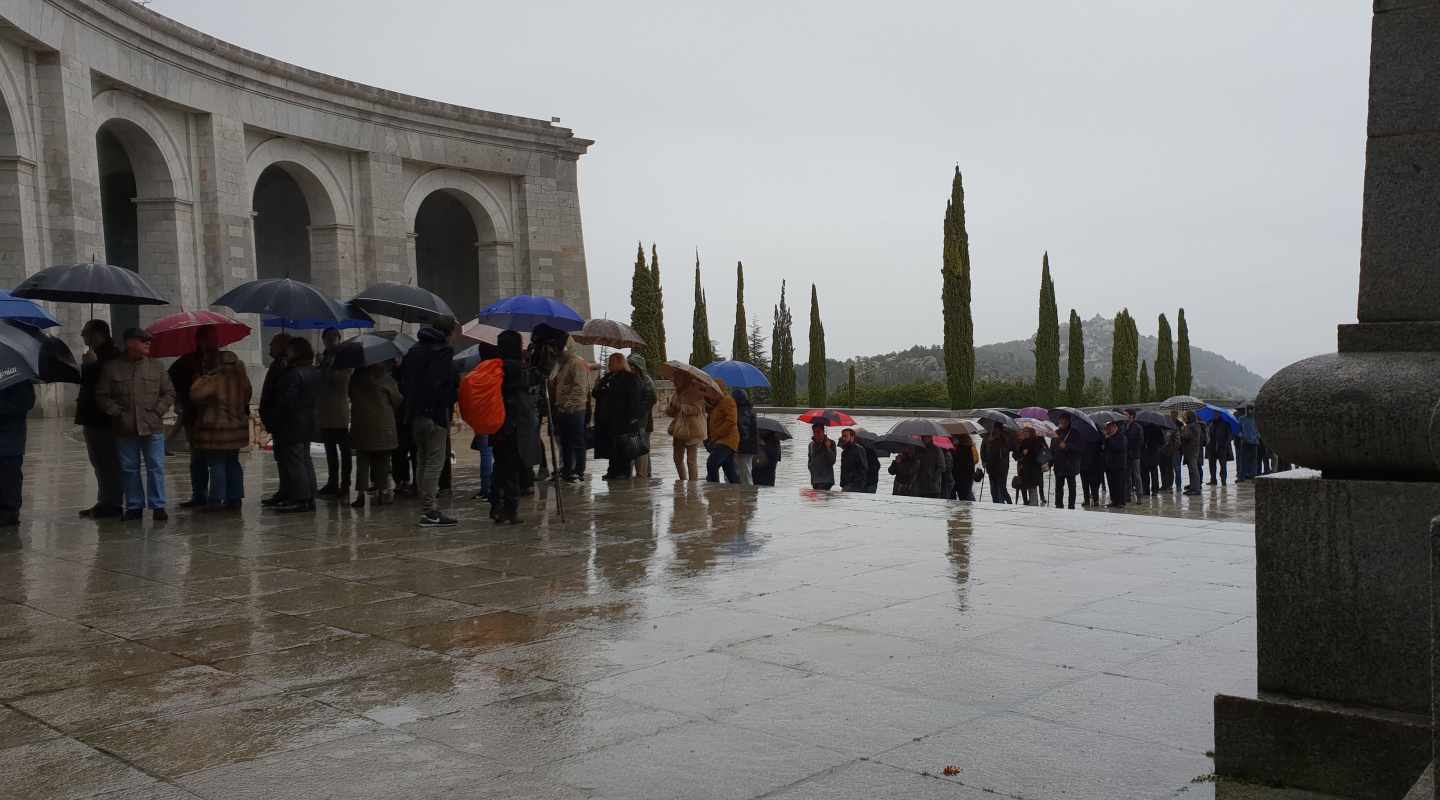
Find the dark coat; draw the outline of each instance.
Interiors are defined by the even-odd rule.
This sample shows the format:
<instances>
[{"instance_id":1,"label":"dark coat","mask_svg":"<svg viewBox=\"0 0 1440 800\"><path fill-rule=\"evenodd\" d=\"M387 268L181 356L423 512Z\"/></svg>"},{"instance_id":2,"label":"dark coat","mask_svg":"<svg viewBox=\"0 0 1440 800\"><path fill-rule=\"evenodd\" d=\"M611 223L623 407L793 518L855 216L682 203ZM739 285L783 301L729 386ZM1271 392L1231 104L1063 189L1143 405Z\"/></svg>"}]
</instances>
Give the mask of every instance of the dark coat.
<instances>
[{"instance_id":1,"label":"dark coat","mask_svg":"<svg viewBox=\"0 0 1440 800\"><path fill-rule=\"evenodd\" d=\"M35 394L32 382L23 381L0 391L0 457L9 458L24 457L27 435L27 417L35 402Z\"/></svg>"},{"instance_id":2,"label":"dark coat","mask_svg":"<svg viewBox=\"0 0 1440 800\"><path fill-rule=\"evenodd\" d=\"M878 451L870 447L866 447L867 467L867 472L866 485L864 491L867 493L876 493L878 489L880 470L880 455Z\"/></svg>"},{"instance_id":3,"label":"dark coat","mask_svg":"<svg viewBox=\"0 0 1440 800\"><path fill-rule=\"evenodd\" d=\"M1127 458L1132 461L1141 459L1144 446L1144 437L1142 426L1137 422L1132 421L1127 424L1123 431L1126 440L1127 452Z\"/></svg>"},{"instance_id":4,"label":"dark coat","mask_svg":"<svg viewBox=\"0 0 1440 800\"><path fill-rule=\"evenodd\" d=\"M271 419L265 423L275 445L290 445L318 441L317 405L321 378L319 370L310 366L287 367L277 375L273 387L275 408L270 415Z\"/></svg>"},{"instance_id":5,"label":"dark coat","mask_svg":"<svg viewBox=\"0 0 1440 800\"><path fill-rule=\"evenodd\" d=\"M1083 473L1092 474L1103 473L1104 469L1103 452L1103 435L1086 442L1081 451L1081 468Z\"/></svg>"},{"instance_id":6,"label":"dark coat","mask_svg":"<svg viewBox=\"0 0 1440 800\"><path fill-rule=\"evenodd\" d=\"M192 352L176 359L168 368L167 372L175 392L175 407L179 423L189 431L195 423L198 410L191 401L190 393L193 382L203 371L199 353Z\"/></svg>"},{"instance_id":7,"label":"dark coat","mask_svg":"<svg viewBox=\"0 0 1440 800\"><path fill-rule=\"evenodd\" d=\"M1202 461L1203 451L1207 436L1204 424L1197 422L1188 423L1180 433L1179 439L1184 460L1186 464L1198 464Z\"/></svg>"},{"instance_id":8,"label":"dark coat","mask_svg":"<svg viewBox=\"0 0 1440 800\"><path fill-rule=\"evenodd\" d=\"M417 342L404 356L400 370L399 384L403 398L401 421L407 425L422 417L427 417L443 428L449 428L452 411L458 397L458 377L453 366L454 351L442 333L434 328L427 326L421 328L417 336Z\"/></svg>"},{"instance_id":9,"label":"dark coat","mask_svg":"<svg viewBox=\"0 0 1440 800\"><path fill-rule=\"evenodd\" d=\"M110 341L96 349L94 359L84 362L81 366L81 382L77 400L75 424L88 427L110 427L113 419L100 410L96 402L96 390L106 363L122 355L120 350Z\"/></svg>"},{"instance_id":10,"label":"dark coat","mask_svg":"<svg viewBox=\"0 0 1440 800\"><path fill-rule=\"evenodd\" d=\"M523 465L531 468L539 463L541 451L537 405L538 390L541 380L534 370L520 360L506 359L503 363L502 393L506 414L506 420L500 431L491 437L491 446L497 449L513 445Z\"/></svg>"},{"instance_id":11,"label":"dark coat","mask_svg":"<svg viewBox=\"0 0 1440 800\"><path fill-rule=\"evenodd\" d=\"M914 483L918 462L918 457L907 451L899 454L893 459L888 472L895 477L892 494L896 496L914 496Z\"/></svg>"},{"instance_id":12,"label":"dark coat","mask_svg":"<svg viewBox=\"0 0 1440 800\"><path fill-rule=\"evenodd\" d=\"M272 424L276 422L280 406L277 392L280 378L287 366L287 359L279 358L271 361L263 380L258 409L258 413L262 424L267 430L271 430Z\"/></svg>"},{"instance_id":13,"label":"dark coat","mask_svg":"<svg viewBox=\"0 0 1440 800\"><path fill-rule=\"evenodd\" d=\"M595 457L601 459L611 459L617 456L617 442L621 436L643 431L643 387L638 376L630 371L607 373L595 387L594 396L596 401L594 416L595 439L594 443Z\"/></svg>"},{"instance_id":14,"label":"dark coat","mask_svg":"<svg viewBox=\"0 0 1440 800\"><path fill-rule=\"evenodd\" d=\"M762 433L759 437L758 453L752 468L752 478L755 484L761 486L774 486L776 468L782 458L781 447L779 437L772 433Z\"/></svg>"},{"instance_id":15,"label":"dark coat","mask_svg":"<svg viewBox=\"0 0 1440 800\"><path fill-rule=\"evenodd\" d=\"M1231 428L1224 419L1216 418L1209 426L1207 446L1207 457L1227 462L1233 460L1233 434Z\"/></svg>"},{"instance_id":16,"label":"dark coat","mask_svg":"<svg viewBox=\"0 0 1440 800\"><path fill-rule=\"evenodd\" d=\"M1042 454L1046 449L1043 439L1037 436L1021 442L1014 451L1014 457L1018 464L1017 473L1022 487L1039 487L1043 482L1043 459Z\"/></svg>"},{"instance_id":17,"label":"dark coat","mask_svg":"<svg viewBox=\"0 0 1440 800\"><path fill-rule=\"evenodd\" d=\"M400 446L396 422L396 412L403 401L396 383L388 371L382 369L377 376L369 367L353 372L348 389L351 419L351 439L354 449L361 452L377 452L393 450Z\"/></svg>"},{"instance_id":18,"label":"dark coat","mask_svg":"<svg viewBox=\"0 0 1440 800\"><path fill-rule=\"evenodd\" d=\"M1069 429L1059 431L1051 450L1054 475L1059 478L1076 476L1080 474L1087 438L1072 425Z\"/></svg>"},{"instance_id":19,"label":"dark coat","mask_svg":"<svg viewBox=\"0 0 1440 800\"><path fill-rule=\"evenodd\" d=\"M744 390L732 390L732 395L737 407L737 425L739 433L739 447L736 452L743 455L755 455L758 451L758 425L754 408L748 395Z\"/></svg>"},{"instance_id":20,"label":"dark coat","mask_svg":"<svg viewBox=\"0 0 1440 800\"><path fill-rule=\"evenodd\" d=\"M849 492L863 492L868 482L868 456L863 446L857 443L841 444L841 470L840 483L843 490Z\"/></svg>"},{"instance_id":21,"label":"dark coat","mask_svg":"<svg viewBox=\"0 0 1440 800\"><path fill-rule=\"evenodd\" d=\"M836 448L832 439L819 444L812 438L809 443L807 464L811 478L812 488L831 487L835 483L834 466L836 459Z\"/></svg>"},{"instance_id":22,"label":"dark coat","mask_svg":"<svg viewBox=\"0 0 1440 800\"><path fill-rule=\"evenodd\" d=\"M1005 434L999 430L983 435L980 453L982 462L987 472L993 475L1003 476L1008 475L1010 469L1009 465L1011 460L1011 446Z\"/></svg>"},{"instance_id":23,"label":"dark coat","mask_svg":"<svg viewBox=\"0 0 1440 800\"><path fill-rule=\"evenodd\" d=\"M1141 460L1143 468L1149 468L1157 466L1161 463L1161 454L1164 449L1166 440L1165 431L1157 426L1147 425L1143 427L1144 438Z\"/></svg>"},{"instance_id":24,"label":"dark coat","mask_svg":"<svg viewBox=\"0 0 1440 800\"><path fill-rule=\"evenodd\" d=\"M944 475L946 465L943 451L932 444L919 448L913 485L913 494L918 497L933 498L942 498Z\"/></svg>"},{"instance_id":25,"label":"dark coat","mask_svg":"<svg viewBox=\"0 0 1440 800\"><path fill-rule=\"evenodd\" d=\"M1128 469L1128 444L1126 435L1120 431L1113 435L1105 437L1102 447L1104 468L1107 472L1118 470L1123 471Z\"/></svg>"}]
</instances>

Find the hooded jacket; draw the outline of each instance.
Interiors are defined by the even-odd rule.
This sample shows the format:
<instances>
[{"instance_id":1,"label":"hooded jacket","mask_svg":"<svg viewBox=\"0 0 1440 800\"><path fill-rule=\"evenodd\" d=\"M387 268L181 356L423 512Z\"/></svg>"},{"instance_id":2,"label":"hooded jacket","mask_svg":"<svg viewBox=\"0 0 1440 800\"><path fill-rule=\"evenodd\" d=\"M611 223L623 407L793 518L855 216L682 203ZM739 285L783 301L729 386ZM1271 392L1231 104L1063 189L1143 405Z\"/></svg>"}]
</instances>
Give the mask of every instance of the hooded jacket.
<instances>
[{"instance_id":1,"label":"hooded jacket","mask_svg":"<svg viewBox=\"0 0 1440 800\"><path fill-rule=\"evenodd\" d=\"M755 455L758 451L758 423L753 406L748 395L744 390L737 389L732 391L732 398L735 402L737 410L737 426L739 434L739 445L736 452L742 455Z\"/></svg>"},{"instance_id":2,"label":"hooded jacket","mask_svg":"<svg viewBox=\"0 0 1440 800\"><path fill-rule=\"evenodd\" d=\"M731 452L737 452L740 445L740 433L738 425L738 408L735 399L729 396L722 396L709 413L707 424L710 444L728 447Z\"/></svg>"},{"instance_id":3,"label":"hooded jacket","mask_svg":"<svg viewBox=\"0 0 1440 800\"><path fill-rule=\"evenodd\" d=\"M841 443L841 472L840 485L843 490L849 492L863 492L868 483L869 459L864 447L856 441L849 444Z\"/></svg>"},{"instance_id":4,"label":"hooded jacket","mask_svg":"<svg viewBox=\"0 0 1440 800\"><path fill-rule=\"evenodd\" d=\"M642 417L644 432L649 434L654 432L654 409L658 401L658 396L654 382L647 372L647 362L641 354L632 354L627 359L641 383L641 393Z\"/></svg>"},{"instance_id":5,"label":"hooded jacket","mask_svg":"<svg viewBox=\"0 0 1440 800\"><path fill-rule=\"evenodd\" d=\"M424 326L419 330L416 343L405 355L401 363L399 384L404 399L401 420L404 424L409 424L420 418L428 418L441 428L448 428L458 395L458 382L452 362L454 354L445 334L432 326Z\"/></svg>"}]
</instances>

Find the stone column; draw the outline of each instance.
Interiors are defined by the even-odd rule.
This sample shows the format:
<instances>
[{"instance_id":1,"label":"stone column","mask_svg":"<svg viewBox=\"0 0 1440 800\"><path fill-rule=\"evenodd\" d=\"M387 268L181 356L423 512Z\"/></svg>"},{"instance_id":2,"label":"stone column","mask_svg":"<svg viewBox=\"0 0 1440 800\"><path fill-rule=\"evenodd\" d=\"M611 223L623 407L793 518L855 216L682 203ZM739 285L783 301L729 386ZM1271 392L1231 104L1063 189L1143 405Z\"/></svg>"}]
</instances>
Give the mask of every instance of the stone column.
<instances>
[{"instance_id":1,"label":"stone column","mask_svg":"<svg viewBox=\"0 0 1440 800\"><path fill-rule=\"evenodd\" d=\"M362 277L356 274L354 254L355 234L353 226L332 224L311 226L309 230L311 257L311 274L315 286L336 299L346 300L356 295L364 287L358 284Z\"/></svg>"},{"instance_id":2,"label":"stone column","mask_svg":"<svg viewBox=\"0 0 1440 800\"><path fill-rule=\"evenodd\" d=\"M1337 353L1300 361L1271 377L1256 399L1257 421L1267 445L1305 469L1257 480L1257 697L1216 697L1216 772L1350 797L1402 797L1431 759L1430 520L1440 508L1440 475L1431 446L1440 440L1440 418L1431 418L1440 394L1440 187L1440 0L1376 0L1373 28L1368 140L1357 322L1340 326Z\"/></svg>"},{"instance_id":3,"label":"stone column","mask_svg":"<svg viewBox=\"0 0 1440 800\"><path fill-rule=\"evenodd\" d=\"M366 285L378 281L407 282L406 270L412 278L414 273L413 238L413 220L404 219L404 195L402 162L398 155L383 153L368 153L354 156L357 185L357 222L359 246L358 256Z\"/></svg>"},{"instance_id":4,"label":"stone column","mask_svg":"<svg viewBox=\"0 0 1440 800\"><path fill-rule=\"evenodd\" d=\"M140 306L140 325L147 326L162 317L176 312L180 308L193 309L207 305L209 300L201 300L194 259L194 230L193 205L188 201L172 197L158 198L138 198L134 200L137 209L141 274L150 285L172 302L172 306Z\"/></svg>"},{"instance_id":5,"label":"stone column","mask_svg":"<svg viewBox=\"0 0 1440 800\"><path fill-rule=\"evenodd\" d=\"M199 300L206 305L229 290L257 277L253 231L252 199L246 169L246 150L243 124L237 119L212 114L195 116L198 185L197 190L197 207L202 235L201 249L206 273L206 295ZM243 319L254 331L250 337L229 347L250 367L253 379L258 376L267 339L258 316L247 316Z\"/></svg>"},{"instance_id":6,"label":"stone column","mask_svg":"<svg viewBox=\"0 0 1440 800\"><path fill-rule=\"evenodd\" d=\"M477 247L479 270L479 308L483 309L501 299L523 293L521 280L516 269L514 247L513 241L478 242Z\"/></svg>"},{"instance_id":7,"label":"stone column","mask_svg":"<svg viewBox=\"0 0 1440 800\"><path fill-rule=\"evenodd\" d=\"M0 284L13 287L30 274L42 268L38 236L35 197L35 162L21 157L0 157Z\"/></svg>"}]
</instances>

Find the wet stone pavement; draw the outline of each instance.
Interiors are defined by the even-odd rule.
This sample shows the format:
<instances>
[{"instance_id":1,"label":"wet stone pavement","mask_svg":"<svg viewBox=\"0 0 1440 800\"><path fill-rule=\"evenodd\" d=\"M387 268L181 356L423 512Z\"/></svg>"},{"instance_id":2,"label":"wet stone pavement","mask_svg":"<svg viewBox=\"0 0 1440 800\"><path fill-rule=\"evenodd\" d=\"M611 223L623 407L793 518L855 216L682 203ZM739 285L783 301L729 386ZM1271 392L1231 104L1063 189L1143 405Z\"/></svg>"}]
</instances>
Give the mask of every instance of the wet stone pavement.
<instances>
[{"instance_id":1,"label":"wet stone pavement","mask_svg":"<svg viewBox=\"0 0 1440 800\"><path fill-rule=\"evenodd\" d=\"M0 548L0 798L144 800L191 798L925 798L1213 798L1209 782L1213 694L1253 691L1255 669L1253 526L1223 517L1244 502L1232 487L1199 519L1057 510L674 483L672 471L652 481L566 488L567 522L544 493L524 505L525 525L496 528L474 500L475 460L463 451L456 466L455 529L420 530L413 504L361 511L329 504L314 515L272 516L255 503L275 483L268 455L246 454L250 497L242 516L173 514L169 523L95 523L75 518L94 491L82 450L68 426L32 425L25 522ZM169 461L171 497L183 499L184 456Z\"/></svg>"}]
</instances>

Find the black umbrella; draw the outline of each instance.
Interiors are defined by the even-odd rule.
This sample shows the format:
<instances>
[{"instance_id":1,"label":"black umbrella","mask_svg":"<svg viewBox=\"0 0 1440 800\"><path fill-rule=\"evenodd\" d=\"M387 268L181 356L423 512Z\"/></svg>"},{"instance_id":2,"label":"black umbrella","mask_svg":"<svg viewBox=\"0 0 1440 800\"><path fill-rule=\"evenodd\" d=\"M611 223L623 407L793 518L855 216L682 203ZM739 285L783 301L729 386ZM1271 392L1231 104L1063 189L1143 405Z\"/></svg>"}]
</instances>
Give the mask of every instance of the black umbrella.
<instances>
[{"instance_id":1,"label":"black umbrella","mask_svg":"<svg viewBox=\"0 0 1440 800\"><path fill-rule=\"evenodd\" d=\"M880 435L866 429L857 427L852 429L854 432L857 440L863 445L872 446L881 438Z\"/></svg>"},{"instance_id":2,"label":"black umbrella","mask_svg":"<svg viewBox=\"0 0 1440 800\"><path fill-rule=\"evenodd\" d=\"M16 326L8 324L0 324L0 390L22 382L39 379L42 343L40 338Z\"/></svg>"},{"instance_id":3,"label":"black umbrella","mask_svg":"<svg viewBox=\"0 0 1440 800\"><path fill-rule=\"evenodd\" d=\"M454 368L461 373L468 373L485 360L499 357L499 350L495 346L481 343L477 343L455 354L452 360Z\"/></svg>"},{"instance_id":4,"label":"black umbrella","mask_svg":"<svg viewBox=\"0 0 1440 800\"><path fill-rule=\"evenodd\" d=\"M781 422L772 418L762 417L757 417L757 429L760 431L767 431L775 434L782 440L789 440L793 438L786 426Z\"/></svg>"},{"instance_id":5,"label":"black umbrella","mask_svg":"<svg viewBox=\"0 0 1440 800\"><path fill-rule=\"evenodd\" d=\"M403 352L406 352L417 343L417 339L409 334L399 331L381 330L371 332L373 335L389 339Z\"/></svg>"},{"instance_id":6,"label":"black umbrella","mask_svg":"<svg viewBox=\"0 0 1440 800\"><path fill-rule=\"evenodd\" d=\"M919 448L923 446L919 440L910 436L887 434L876 438L874 442L868 444L867 446L883 455L895 455L909 448Z\"/></svg>"},{"instance_id":7,"label":"black umbrella","mask_svg":"<svg viewBox=\"0 0 1440 800\"><path fill-rule=\"evenodd\" d=\"M1173 430L1178 429L1178 425L1171 417L1156 411L1147 409L1138 411L1136 421L1142 424L1155 426L1167 430Z\"/></svg>"},{"instance_id":8,"label":"black umbrella","mask_svg":"<svg viewBox=\"0 0 1440 800\"><path fill-rule=\"evenodd\" d=\"M409 323L425 323L442 316L454 317L453 311L444 300L432 292L418 287L392 282L379 282L368 287L349 302L373 315L396 319Z\"/></svg>"},{"instance_id":9,"label":"black umbrella","mask_svg":"<svg viewBox=\"0 0 1440 800\"><path fill-rule=\"evenodd\" d=\"M926 418L909 418L894 424L888 432L886 436L899 436L908 437L929 436L939 438L949 438L950 433L938 420Z\"/></svg>"},{"instance_id":10,"label":"black umbrella","mask_svg":"<svg viewBox=\"0 0 1440 800\"><path fill-rule=\"evenodd\" d=\"M333 364L336 369L356 369L401 358L403 352L392 339L370 334L365 334L345 341L336 346Z\"/></svg>"},{"instance_id":11,"label":"black umbrella","mask_svg":"<svg viewBox=\"0 0 1440 800\"><path fill-rule=\"evenodd\" d=\"M78 363L68 344L58 337L42 333L33 329L22 329L41 342L41 352L39 362L39 380L48 383L81 383L81 371Z\"/></svg>"},{"instance_id":12,"label":"black umbrella","mask_svg":"<svg viewBox=\"0 0 1440 800\"><path fill-rule=\"evenodd\" d=\"M1060 415L1066 415L1070 417L1072 427L1077 431L1087 436L1099 436L1099 429L1092 418L1084 412L1071 407L1058 407L1049 411L1052 421L1058 421Z\"/></svg>"},{"instance_id":13,"label":"black umbrella","mask_svg":"<svg viewBox=\"0 0 1440 800\"><path fill-rule=\"evenodd\" d=\"M1089 414L1098 429L1102 429L1107 424L1111 422L1122 424L1128 420L1124 415L1113 411L1103 410Z\"/></svg>"},{"instance_id":14,"label":"black umbrella","mask_svg":"<svg viewBox=\"0 0 1440 800\"><path fill-rule=\"evenodd\" d=\"M15 297L56 302L134 305L164 305L170 303L149 285L136 271L112 265L90 262L49 267L28 277L10 293Z\"/></svg>"},{"instance_id":15,"label":"black umbrella","mask_svg":"<svg viewBox=\"0 0 1440 800\"><path fill-rule=\"evenodd\" d=\"M1019 430L1020 426L1015 421L1017 416L1005 411L998 409L982 409L975 412L975 417L984 422L988 422L1009 430Z\"/></svg>"},{"instance_id":16,"label":"black umbrella","mask_svg":"<svg viewBox=\"0 0 1440 800\"><path fill-rule=\"evenodd\" d=\"M314 286L288 278L252 280L236 287L215 300L213 305L226 306L239 313L252 313L296 323L309 323L305 327L323 327L331 323L339 324L353 320L357 315L364 317L363 312L348 307L328 297Z\"/></svg>"}]
</instances>

